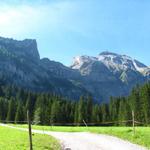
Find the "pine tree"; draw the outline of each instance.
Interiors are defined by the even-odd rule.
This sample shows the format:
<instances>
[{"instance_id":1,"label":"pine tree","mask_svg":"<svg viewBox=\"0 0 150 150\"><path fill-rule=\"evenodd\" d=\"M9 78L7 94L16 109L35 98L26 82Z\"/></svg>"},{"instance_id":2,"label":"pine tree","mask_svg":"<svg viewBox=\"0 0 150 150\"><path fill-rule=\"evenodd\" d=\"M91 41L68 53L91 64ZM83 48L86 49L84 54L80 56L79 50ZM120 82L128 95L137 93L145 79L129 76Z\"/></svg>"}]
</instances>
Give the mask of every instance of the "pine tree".
<instances>
[{"instance_id":1,"label":"pine tree","mask_svg":"<svg viewBox=\"0 0 150 150\"><path fill-rule=\"evenodd\" d=\"M74 122L77 126L78 122L78 103L75 104L74 117Z\"/></svg>"},{"instance_id":2,"label":"pine tree","mask_svg":"<svg viewBox=\"0 0 150 150\"><path fill-rule=\"evenodd\" d=\"M0 121L4 121L6 116L7 108L6 107L6 103L4 99L2 98L0 98Z\"/></svg>"},{"instance_id":3,"label":"pine tree","mask_svg":"<svg viewBox=\"0 0 150 150\"><path fill-rule=\"evenodd\" d=\"M92 122L92 123L96 124L95 125L101 122L101 118L100 109L99 105L95 104L97 105L94 105L92 111L92 116L91 114L92 118L91 116Z\"/></svg>"},{"instance_id":4,"label":"pine tree","mask_svg":"<svg viewBox=\"0 0 150 150\"><path fill-rule=\"evenodd\" d=\"M34 124L36 125L40 124L41 120L41 109L39 107L35 110L34 115Z\"/></svg>"},{"instance_id":5,"label":"pine tree","mask_svg":"<svg viewBox=\"0 0 150 150\"><path fill-rule=\"evenodd\" d=\"M23 107L22 106L22 105L20 101L19 104L18 104L16 113L15 117L15 121L16 125L18 123L23 123L24 119Z\"/></svg>"},{"instance_id":6,"label":"pine tree","mask_svg":"<svg viewBox=\"0 0 150 150\"><path fill-rule=\"evenodd\" d=\"M140 121L142 118L141 114L142 116L141 108L140 93L140 89L138 85L137 87L133 88L133 89L130 96L129 96L131 107L131 112L134 111L135 116L135 120L138 121Z\"/></svg>"},{"instance_id":7,"label":"pine tree","mask_svg":"<svg viewBox=\"0 0 150 150\"><path fill-rule=\"evenodd\" d=\"M109 109L107 104L102 104L100 107L102 115L102 122L106 122L109 121Z\"/></svg>"},{"instance_id":8,"label":"pine tree","mask_svg":"<svg viewBox=\"0 0 150 150\"><path fill-rule=\"evenodd\" d=\"M45 95L41 95L37 97L37 100L35 105L34 120L34 121L38 118L40 119L37 121L41 122L39 123L43 125L46 124L47 124L48 120L47 122L47 117L48 117L50 116L46 116L47 106L48 105L46 100L44 96Z\"/></svg>"},{"instance_id":9,"label":"pine tree","mask_svg":"<svg viewBox=\"0 0 150 150\"><path fill-rule=\"evenodd\" d=\"M15 100L12 99L14 98L11 98L8 103L8 109L6 121L9 122L10 121L14 121L15 119L16 109L16 105Z\"/></svg>"},{"instance_id":10,"label":"pine tree","mask_svg":"<svg viewBox=\"0 0 150 150\"><path fill-rule=\"evenodd\" d=\"M30 101L32 101L31 97L31 93L29 93L27 98L26 105L26 112L28 109L30 113L32 110L32 105L31 107L32 102Z\"/></svg>"},{"instance_id":11,"label":"pine tree","mask_svg":"<svg viewBox=\"0 0 150 150\"><path fill-rule=\"evenodd\" d=\"M122 98L120 101L119 109L119 113L118 116L119 120L118 120L120 125L126 125L126 122L128 118L127 117L126 104L126 99Z\"/></svg>"},{"instance_id":12,"label":"pine tree","mask_svg":"<svg viewBox=\"0 0 150 150\"><path fill-rule=\"evenodd\" d=\"M92 121L92 117L91 113L92 115L93 102L92 97L90 96L88 96L87 101L87 107L86 105L87 109L87 113L85 121L86 119L86 122L90 123Z\"/></svg>"},{"instance_id":13,"label":"pine tree","mask_svg":"<svg viewBox=\"0 0 150 150\"><path fill-rule=\"evenodd\" d=\"M61 116L60 111L60 106L61 108L59 101L54 101L52 105L51 110L50 122L51 124L60 123L60 114Z\"/></svg>"},{"instance_id":14,"label":"pine tree","mask_svg":"<svg viewBox=\"0 0 150 150\"><path fill-rule=\"evenodd\" d=\"M81 124L84 122L82 121L86 119L86 109L85 108L86 104L84 100L84 98L85 97L81 96L78 104L78 117L77 121L80 125Z\"/></svg>"},{"instance_id":15,"label":"pine tree","mask_svg":"<svg viewBox=\"0 0 150 150\"><path fill-rule=\"evenodd\" d=\"M117 121L118 121L119 105L120 103L120 98L115 98L111 97L110 99L109 106L110 120L110 121L114 121L112 122Z\"/></svg>"},{"instance_id":16,"label":"pine tree","mask_svg":"<svg viewBox=\"0 0 150 150\"><path fill-rule=\"evenodd\" d=\"M141 90L141 94L142 106L142 110L145 122L147 125L150 124L150 82L148 85L148 83L144 85Z\"/></svg>"},{"instance_id":17,"label":"pine tree","mask_svg":"<svg viewBox=\"0 0 150 150\"><path fill-rule=\"evenodd\" d=\"M74 123L74 120L75 116L74 118L75 114L75 102L71 102L70 107L70 112L71 110L70 114L70 118L69 123Z\"/></svg>"}]
</instances>

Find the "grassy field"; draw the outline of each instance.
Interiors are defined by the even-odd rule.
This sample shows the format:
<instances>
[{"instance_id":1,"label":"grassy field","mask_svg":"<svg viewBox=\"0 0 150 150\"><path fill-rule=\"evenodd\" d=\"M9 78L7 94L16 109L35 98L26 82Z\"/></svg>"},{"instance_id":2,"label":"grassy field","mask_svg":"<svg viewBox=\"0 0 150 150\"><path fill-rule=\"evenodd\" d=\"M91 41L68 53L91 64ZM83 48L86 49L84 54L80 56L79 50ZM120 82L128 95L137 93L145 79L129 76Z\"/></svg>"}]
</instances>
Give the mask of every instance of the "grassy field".
<instances>
[{"instance_id":1,"label":"grassy field","mask_svg":"<svg viewBox=\"0 0 150 150\"><path fill-rule=\"evenodd\" d=\"M52 126L32 126L32 128L40 130L52 131L69 132L88 132L106 134L115 136L129 141L136 144L142 145L146 147L150 148L150 127L136 127L135 129L136 131L134 136L133 131L131 127L68 127ZM21 127L28 127L25 125L21 125Z\"/></svg>"},{"instance_id":2,"label":"grassy field","mask_svg":"<svg viewBox=\"0 0 150 150\"><path fill-rule=\"evenodd\" d=\"M27 132L21 131L15 129L11 129L6 127L1 127L0 125L0 150L27 150L29 149L29 145L28 134ZM60 150L60 146L57 140L54 139L54 138L47 135L34 134L33 137L33 149L38 150Z\"/></svg>"}]
</instances>

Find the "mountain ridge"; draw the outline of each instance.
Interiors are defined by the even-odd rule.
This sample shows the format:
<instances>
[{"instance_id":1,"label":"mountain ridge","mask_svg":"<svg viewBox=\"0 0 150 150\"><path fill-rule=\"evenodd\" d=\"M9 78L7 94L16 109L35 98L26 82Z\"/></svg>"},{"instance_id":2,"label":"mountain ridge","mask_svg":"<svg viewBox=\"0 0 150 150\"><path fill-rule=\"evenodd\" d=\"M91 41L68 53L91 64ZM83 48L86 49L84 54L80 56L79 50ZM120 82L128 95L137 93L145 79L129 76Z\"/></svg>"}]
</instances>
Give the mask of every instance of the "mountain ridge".
<instances>
[{"instance_id":1,"label":"mountain ridge","mask_svg":"<svg viewBox=\"0 0 150 150\"><path fill-rule=\"evenodd\" d=\"M76 57L75 56L73 64L70 68L66 66L61 63L53 61L47 58L40 59L40 57L37 46L36 40L32 40L28 39L21 41L5 38L0 37L0 81L4 78L7 84L13 84L23 88L39 92L50 92L62 95L72 99L79 99L80 96L89 94L93 96L96 101L100 102L104 101L105 102L109 101L109 96L123 96L128 95L132 87L138 84L142 84L148 81L150 77L150 70L147 66L140 62L130 57L125 55L121 55L114 53L106 51L101 53L95 57L85 55Z\"/></svg>"},{"instance_id":2,"label":"mountain ridge","mask_svg":"<svg viewBox=\"0 0 150 150\"><path fill-rule=\"evenodd\" d=\"M140 68L143 69L148 69L149 67L144 64L140 62L135 59L131 58L130 56L117 54L118 53L114 53L107 51L103 51L105 52L102 52L97 56L96 57L85 55L74 57L74 61L77 61L78 63L83 60L84 61L100 61L104 63L104 61L108 61L107 62L112 60L113 58L115 62L112 61L112 63L116 63L117 64L121 63L121 59L125 61L130 61L128 60L132 61L132 69L135 68L133 69L140 72ZM71 66L73 68L72 66L75 66L74 64ZM77 67L78 69L78 66L76 66Z\"/></svg>"}]
</instances>

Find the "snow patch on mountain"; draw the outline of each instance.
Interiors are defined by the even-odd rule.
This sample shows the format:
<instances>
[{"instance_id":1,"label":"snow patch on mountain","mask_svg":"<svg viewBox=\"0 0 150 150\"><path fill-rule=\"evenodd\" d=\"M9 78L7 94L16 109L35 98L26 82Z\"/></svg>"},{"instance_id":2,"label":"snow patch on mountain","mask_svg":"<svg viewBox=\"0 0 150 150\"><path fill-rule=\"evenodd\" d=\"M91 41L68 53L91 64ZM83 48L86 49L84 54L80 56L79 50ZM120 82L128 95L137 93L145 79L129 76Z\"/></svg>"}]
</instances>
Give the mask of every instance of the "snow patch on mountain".
<instances>
[{"instance_id":1,"label":"snow patch on mountain","mask_svg":"<svg viewBox=\"0 0 150 150\"><path fill-rule=\"evenodd\" d=\"M81 68L87 64L89 64L95 62L100 62L104 64L111 72L120 72L130 70L128 69L139 72L143 74L146 71L144 70L149 70L147 66L132 58L126 55L120 55L115 53L109 52L101 52L97 57L87 56L78 56L74 58L73 65L71 67L72 69L76 69L80 70Z\"/></svg>"},{"instance_id":2,"label":"snow patch on mountain","mask_svg":"<svg viewBox=\"0 0 150 150\"><path fill-rule=\"evenodd\" d=\"M96 57L92 57L85 55L83 56L78 56L74 57L73 61L73 65L70 67L73 69L79 69L84 65L82 64L89 63L95 61L97 61L97 58Z\"/></svg>"}]
</instances>

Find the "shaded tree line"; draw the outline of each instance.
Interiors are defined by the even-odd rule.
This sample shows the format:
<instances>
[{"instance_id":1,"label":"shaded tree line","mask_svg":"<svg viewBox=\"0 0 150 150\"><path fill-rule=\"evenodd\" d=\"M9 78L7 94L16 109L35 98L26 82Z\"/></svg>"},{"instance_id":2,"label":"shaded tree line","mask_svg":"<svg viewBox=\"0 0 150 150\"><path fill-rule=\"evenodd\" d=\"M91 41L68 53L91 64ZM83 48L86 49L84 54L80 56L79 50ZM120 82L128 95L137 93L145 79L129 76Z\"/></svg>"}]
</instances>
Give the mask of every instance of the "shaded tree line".
<instances>
[{"instance_id":1,"label":"shaded tree line","mask_svg":"<svg viewBox=\"0 0 150 150\"><path fill-rule=\"evenodd\" d=\"M92 96L81 96L78 101L74 101L58 96L54 94L46 93L35 93L18 88L14 86L0 86L0 122L7 122L22 123L26 123L26 113L29 109L32 121L36 124L47 125L53 124L56 125L63 125L70 124L75 123L73 124L79 125L83 124L83 119L87 123L93 123L90 125L99 125L97 124L107 125L108 122L111 125L131 125L131 122L123 122L132 119L132 109L135 113L135 120L144 123L144 125L150 125L150 83L145 83L147 84L141 86L137 86L133 88L130 95L126 97L111 97L110 102L106 104L104 103L99 104L93 102Z\"/></svg>"}]
</instances>

